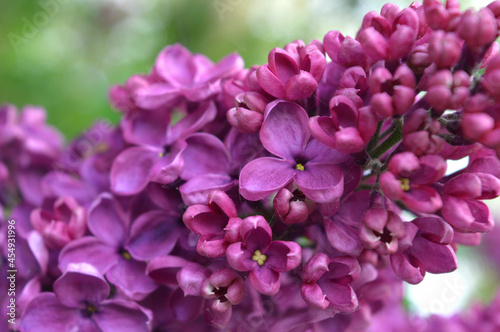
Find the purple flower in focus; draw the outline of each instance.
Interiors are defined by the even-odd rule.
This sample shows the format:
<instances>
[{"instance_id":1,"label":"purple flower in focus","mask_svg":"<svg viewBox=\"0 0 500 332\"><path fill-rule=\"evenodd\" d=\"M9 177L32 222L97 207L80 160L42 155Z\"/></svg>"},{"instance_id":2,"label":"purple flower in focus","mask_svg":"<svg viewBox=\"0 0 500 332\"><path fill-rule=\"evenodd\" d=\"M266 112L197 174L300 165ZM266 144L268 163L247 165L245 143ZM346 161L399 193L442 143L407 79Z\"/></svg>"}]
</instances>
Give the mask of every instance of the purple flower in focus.
<instances>
[{"instance_id":1,"label":"purple flower in focus","mask_svg":"<svg viewBox=\"0 0 500 332\"><path fill-rule=\"evenodd\" d=\"M267 295L274 295L279 291L280 285L280 273L295 269L300 264L301 258L301 248L297 243L290 241L272 241L272 231L266 220L261 216L252 216L244 219L241 228L241 236L242 242L233 243L228 248L226 254L229 265L237 271L250 271L249 278L252 285L258 292Z\"/></svg>"},{"instance_id":2,"label":"purple flower in focus","mask_svg":"<svg viewBox=\"0 0 500 332\"><path fill-rule=\"evenodd\" d=\"M301 292L305 301L311 305L320 309L331 308L338 312L349 313L353 312L358 306L358 299L353 289L350 285L352 281L357 279L361 271L360 265L356 259L349 257L337 257L329 258L326 254L318 253L312 257L304 266L303 270Z\"/></svg>"},{"instance_id":3,"label":"purple flower in focus","mask_svg":"<svg viewBox=\"0 0 500 332\"><path fill-rule=\"evenodd\" d=\"M429 155L418 158L411 152L403 152L392 157L388 165L388 172L383 173L380 177L380 185L385 195L392 200L402 200L409 208L419 212L432 213L438 210L442 207L442 201L436 190L430 186L444 175L446 170L446 163L440 156L434 155Z\"/></svg>"},{"instance_id":4,"label":"purple flower in focus","mask_svg":"<svg viewBox=\"0 0 500 332\"><path fill-rule=\"evenodd\" d=\"M226 193L217 190L211 192L208 197L208 201L206 205L193 205L188 208L183 216L183 220L187 228L193 232L200 235L197 246L197 250L199 254L212 258L219 257L224 255L229 245L240 240L239 233L242 221L237 214L237 210L233 202Z\"/></svg>"},{"instance_id":5,"label":"purple flower in focus","mask_svg":"<svg viewBox=\"0 0 500 332\"><path fill-rule=\"evenodd\" d=\"M275 48L268 55L268 64L265 64L258 69L257 74L258 81L264 90L271 95L279 99L296 100L310 97L316 89L326 67L326 62L322 46L319 41L313 42L306 46L302 41L298 40L294 42L286 45L285 49Z\"/></svg>"},{"instance_id":6,"label":"purple flower in focus","mask_svg":"<svg viewBox=\"0 0 500 332\"><path fill-rule=\"evenodd\" d=\"M266 110L266 116L260 132L260 139L266 149L281 158L266 157L253 160L242 169L240 176L240 194L248 200L259 200L284 187L293 180L308 198L321 203L331 202L339 199L343 192L343 176L342 171L336 164L346 161L349 157L325 146L317 141L311 138L308 128L308 117L304 109L295 103L279 100L269 104Z\"/></svg>"},{"instance_id":7,"label":"purple flower in focus","mask_svg":"<svg viewBox=\"0 0 500 332\"><path fill-rule=\"evenodd\" d=\"M29 332L36 332L71 331L75 330L96 332L101 331L128 331L132 332L149 331L149 324L151 320L151 313L132 301L107 299L110 292L110 287L104 278L93 266L86 264L70 264L67 269L60 278L56 280L53 287L55 293L41 293L30 302L26 308L20 322L22 331Z\"/></svg>"}]
</instances>

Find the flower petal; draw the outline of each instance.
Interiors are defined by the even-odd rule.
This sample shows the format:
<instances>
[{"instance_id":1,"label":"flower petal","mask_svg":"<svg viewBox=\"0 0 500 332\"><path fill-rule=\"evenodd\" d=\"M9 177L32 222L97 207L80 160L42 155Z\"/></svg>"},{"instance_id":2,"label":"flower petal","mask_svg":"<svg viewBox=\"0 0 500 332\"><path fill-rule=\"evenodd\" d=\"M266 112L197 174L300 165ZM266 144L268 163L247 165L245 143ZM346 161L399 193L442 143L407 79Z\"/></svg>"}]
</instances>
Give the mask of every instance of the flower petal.
<instances>
[{"instance_id":1,"label":"flower petal","mask_svg":"<svg viewBox=\"0 0 500 332\"><path fill-rule=\"evenodd\" d=\"M179 217L160 210L153 210L140 215L134 222L131 229L129 240L126 246L132 256L138 260L149 260L155 257L166 255L170 253L177 242L180 233L176 231Z\"/></svg>"},{"instance_id":2,"label":"flower petal","mask_svg":"<svg viewBox=\"0 0 500 332\"><path fill-rule=\"evenodd\" d=\"M158 284L149 277L146 273L146 263L137 261L133 259L129 259L121 258L117 264L110 268L106 275L108 281L117 287L127 297L135 301L139 301L143 299L157 288Z\"/></svg>"},{"instance_id":3,"label":"flower petal","mask_svg":"<svg viewBox=\"0 0 500 332\"><path fill-rule=\"evenodd\" d=\"M294 157L299 156L302 152L305 146L305 142L309 136L309 131L308 126L309 118L305 110L296 103L281 100L277 100L267 105L265 112L266 116L261 128L260 135L261 142L268 151L280 157L290 160L294 160Z\"/></svg>"},{"instance_id":4,"label":"flower petal","mask_svg":"<svg viewBox=\"0 0 500 332\"><path fill-rule=\"evenodd\" d=\"M143 308L134 302L122 300L108 300L103 303L102 310L94 315L94 320L103 332L123 331L124 332L146 332L150 331L150 318Z\"/></svg>"},{"instance_id":5,"label":"flower petal","mask_svg":"<svg viewBox=\"0 0 500 332\"><path fill-rule=\"evenodd\" d=\"M150 180L150 174L154 165L160 157L159 156L160 150L154 148L137 146L125 150L117 156L111 168L110 176L111 182L111 188L114 193L121 195L133 195L138 193L146 187Z\"/></svg>"},{"instance_id":6,"label":"flower petal","mask_svg":"<svg viewBox=\"0 0 500 332\"><path fill-rule=\"evenodd\" d=\"M252 270L249 275L249 279L253 287L260 293L266 295L272 296L277 294L279 290L280 286L280 273L273 270L263 265Z\"/></svg>"},{"instance_id":7,"label":"flower petal","mask_svg":"<svg viewBox=\"0 0 500 332\"><path fill-rule=\"evenodd\" d=\"M72 241L63 248L59 255L59 261L58 266L61 271L65 271L69 264L74 263L87 263L97 268L100 273L106 273L109 268L117 263L120 258L117 248L107 245L95 237L89 236Z\"/></svg>"},{"instance_id":8,"label":"flower petal","mask_svg":"<svg viewBox=\"0 0 500 332\"><path fill-rule=\"evenodd\" d=\"M240 189L240 193L245 199L256 201L264 198L274 192L282 188L290 182L295 172L293 163L285 160L276 159L276 158L265 157L254 160L246 165L241 172L239 181Z\"/></svg>"},{"instance_id":9,"label":"flower petal","mask_svg":"<svg viewBox=\"0 0 500 332\"><path fill-rule=\"evenodd\" d=\"M97 197L89 209L88 220L88 226L91 232L104 243L113 247L118 247L124 243L128 234L128 227L129 229L128 219L118 202L108 193L103 193Z\"/></svg>"},{"instance_id":10,"label":"flower petal","mask_svg":"<svg viewBox=\"0 0 500 332\"><path fill-rule=\"evenodd\" d=\"M312 200L321 203L325 203L335 201L339 199L342 196L344 183L342 170L336 166L328 164L324 164L306 163L304 171L299 171L295 172L295 181L305 195Z\"/></svg>"}]
</instances>

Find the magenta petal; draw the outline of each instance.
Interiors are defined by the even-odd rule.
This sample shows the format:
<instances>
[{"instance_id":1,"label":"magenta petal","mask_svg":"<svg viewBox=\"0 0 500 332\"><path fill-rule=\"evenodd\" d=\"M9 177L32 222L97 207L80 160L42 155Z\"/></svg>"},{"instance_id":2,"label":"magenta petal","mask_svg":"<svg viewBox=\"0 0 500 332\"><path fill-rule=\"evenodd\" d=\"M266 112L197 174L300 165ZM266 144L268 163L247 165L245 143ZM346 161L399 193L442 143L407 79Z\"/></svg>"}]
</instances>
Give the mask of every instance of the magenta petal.
<instances>
[{"instance_id":1,"label":"magenta petal","mask_svg":"<svg viewBox=\"0 0 500 332\"><path fill-rule=\"evenodd\" d=\"M482 185L479 177L474 174L470 173L465 173L457 176L448 181L445 185L443 189L443 193L459 198L464 199L473 199L479 197L481 194L481 189Z\"/></svg>"},{"instance_id":2,"label":"magenta petal","mask_svg":"<svg viewBox=\"0 0 500 332\"><path fill-rule=\"evenodd\" d=\"M151 112L142 111L140 112L134 112L126 114L121 124L124 140L129 143L141 145L162 146L165 140L165 134L170 123L170 116L164 112L157 112L159 111Z\"/></svg>"},{"instance_id":3,"label":"magenta petal","mask_svg":"<svg viewBox=\"0 0 500 332\"><path fill-rule=\"evenodd\" d=\"M167 143L170 144L179 139L184 139L193 133L198 131L205 126L214 119L217 114L217 109L213 102L210 102L201 104L196 110L191 112L175 124L167 134Z\"/></svg>"},{"instance_id":4,"label":"magenta petal","mask_svg":"<svg viewBox=\"0 0 500 332\"><path fill-rule=\"evenodd\" d=\"M129 240L126 247L135 259L147 261L155 257L169 254L172 250L177 242L179 235L177 229L177 225L179 217L174 215L169 214L161 210L153 210L140 215L134 222L131 229Z\"/></svg>"},{"instance_id":5,"label":"magenta petal","mask_svg":"<svg viewBox=\"0 0 500 332\"><path fill-rule=\"evenodd\" d=\"M110 300L103 302L102 309L93 316L96 323L103 332L123 331L124 332L146 332L150 331L150 323L151 318L146 313L144 309L134 302L122 300Z\"/></svg>"},{"instance_id":6,"label":"magenta petal","mask_svg":"<svg viewBox=\"0 0 500 332\"><path fill-rule=\"evenodd\" d=\"M444 245L432 242L427 240L422 237L417 236L414 240L411 248L409 249L414 256L420 261L427 271L431 273L445 273L454 271L458 266L458 262L453 248L449 245Z\"/></svg>"},{"instance_id":7,"label":"magenta petal","mask_svg":"<svg viewBox=\"0 0 500 332\"><path fill-rule=\"evenodd\" d=\"M95 237L87 236L71 242L62 249L59 256L59 262L58 266L61 271L65 271L68 265L72 263L87 263L97 268L100 273L105 273L109 268L117 263L120 258L118 251L119 248L112 247L102 242Z\"/></svg>"},{"instance_id":8,"label":"magenta petal","mask_svg":"<svg viewBox=\"0 0 500 332\"><path fill-rule=\"evenodd\" d=\"M245 199L256 201L264 198L274 192L282 188L290 182L295 172L293 163L289 161L277 159L275 158L265 157L254 160L246 165L241 172L239 181L240 189L240 193Z\"/></svg>"},{"instance_id":9,"label":"magenta petal","mask_svg":"<svg viewBox=\"0 0 500 332\"><path fill-rule=\"evenodd\" d=\"M341 222L329 220L325 222L325 225L327 237L331 245L336 249L341 252L355 257L359 256L359 255L364 248L359 238L359 234L352 227L348 226Z\"/></svg>"},{"instance_id":10,"label":"magenta petal","mask_svg":"<svg viewBox=\"0 0 500 332\"><path fill-rule=\"evenodd\" d=\"M203 284L205 280L207 280L211 273L209 269L196 263L190 262L183 267L177 274L177 279L179 286L183 291L185 296L201 296L201 289Z\"/></svg>"},{"instance_id":11,"label":"magenta petal","mask_svg":"<svg viewBox=\"0 0 500 332\"><path fill-rule=\"evenodd\" d=\"M397 254L390 255L390 259L392 267L396 275L401 279L411 284L416 284L420 283L423 279L425 274L425 270L419 261L413 259L413 264L409 262L405 255L402 253L395 253Z\"/></svg>"},{"instance_id":12,"label":"magenta petal","mask_svg":"<svg viewBox=\"0 0 500 332\"><path fill-rule=\"evenodd\" d=\"M141 108L145 110L150 110L156 112L160 109L174 104L179 96L179 88L173 86L168 84L160 83L155 83L157 84L152 84L146 87L140 88L134 91L134 99L137 105Z\"/></svg>"},{"instance_id":13,"label":"magenta petal","mask_svg":"<svg viewBox=\"0 0 500 332\"><path fill-rule=\"evenodd\" d=\"M313 76L308 72L301 70L299 74L293 76L286 82L285 87L285 92L287 100L298 100L310 97L314 92L318 86L317 82Z\"/></svg>"},{"instance_id":14,"label":"magenta petal","mask_svg":"<svg viewBox=\"0 0 500 332\"><path fill-rule=\"evenodd\" d=\"M156 257L149 261L147 266L146 273L154 280L159 283L171 286L177 286L177 273L180 269L188 264L188 261L180 257L167 255L167 256Z\"/></svg>"},{"instance_id":15,"label":"magenta petal","mask_svg":"<svg viewBox=\"0 0 500 332\"><path fill-rule=\"evenodd\" d=\"M193 134L186 139L187 147L184 151L183 155L185 166L181 177L186 180L189 180L195 177L208 174L225 173L228 171L229 165L229 155L223 143L216 136L205 133L196 133L198 134Z\"/></svg>"},{"instance_id":16,"label":"magenta petal","mask_svg":"<svg viewBox=\"0 0 500 332\"><path fill-rule=\"evenodd\" d=\"M146 187L150 179L150 173L156 161L160 158L159 153L162 152L158 149L147 147L133 147L123 151L117 156L112 166L110 175L111 181L111 188L114 193L121 195L133 195L138 193Z\"/></svg>"},{"instance_id":17,"label":"magenta petal","mask_svg":"<svg viewBox=\"0 0 500 332\"><path fill-rule=\"evenodd\" d=\"M335 148L335 144L334 135L338 129L334 124L331 118L326 116L316 116L309 119L309 127L312 137L323 144L331 148Z\"/></svg>"},{"instance_id":18,"label":"magenta petal","mask_svg":"<svg viewBox=\"0 0 500 332\"><path fill-rule=\"evenodd\" d=\"M226 252L227 260L230 266L234 269L238 271L244 272L250 270L250 266L254 263L251 259L253 254L249 251L242 248L243 242L238 242L233 244L229 245Z\"/></svg>"},{"instance_id":19,"label":"magenta petal","mask_svg":"<svg viewBox=\"0 0 500 332\"><path fill-rule=\"evenodd\" d=\"M267 105L265 113L266 115L260 133L260 138L263 145L268 151L280 157L291 160L296 156L300 154L305 146L305 142L309 136L309 131L308 126L309 118L305 110L296 103L278 100Z\"/></svg>"},{"instance_id":20,"label":"magenta petal","mask_svg":"<svg viewBox=\"0 0 500 332\"><path fill-rule=\"evenodd\" d=\"M306 146L303 157L310 163L327 163L336 164L341 163L350 159L348 154L341 153L335 149L329 148L323 144L314 139L310 139Z\"/></svg>"},{"instance_id":21,"label":"magenta petal","mask_svg":"<svg viewBox=\"0 0 500 332\"><path fill-rule=\"evenodd\" d=\"M139 301L143 299L157 288L158 284L149 277L146 273L146 263L137 261L132 259L129 260L121 258L115 266L111 267L109 271L106 274L108 281L114 285L129 298L135 301Z\"/></svg>"},{"instance_id":22,"label":"magenta petal","mask_svg":"<svg viewBox=\"0 0 500 332\"><path fill-rule=\"evenodd\" d=\"M196 69L192 60L192 56L190 52L180 44L176 44L165 47L159 54L155 63L155 71L166 81L177 86L182 86L191 85L195 74Z\"/></svg>"},{"instance_id":23,"label":"magenta petal","mask_svg":"<svg viewBox=\"0 0 500 332\"><path fill-rule=\"evenodd\" d=\"M109 193L104 193L98 196L89 209L88 220L88 226L91 232L104 243L105 243L111 246L118 247L123 244L128 234L128 219L118 202Z\"/></svg>"},{"instance_id":24,"label":"magenta petal","mask_svg":"<svg viewBox=\"0 0 500 332\"><path fill-rule=\"evenodd\" d=\"M342 196L344 183L342 170L336 166L328 164L323 164L307 163L304 171L297 171L295 174L295 181L305 195L312 200L321 203L325 203L335 201L337 200Z\"/></svg>"},{"instance_id":25,"label":"magenta petal","mask_svg":"<svg viewBox=\"0 0 500 332\"><path fill-rule=\"evenodd\" d=\"M66 306L77 309L81 307L83 303L89 303L96 305L108 297L110 291L110 287L104 278L97 271L93 266L85 264L78 264L76 269L72 269L75 265L72 264L64 274L54 282L53 288L56 295L61 303Z\"/></svg>"},{"instance_id":26,"label":"magenta petal","mask_svg":"<svg viewBox=\"0 0 500 332\"><path fill-rule=\"evenodd\" d=\"M327 254L321 253L317 253L309 259L305 265L304 265L302 273L302 277L303 281L309 283L318 281L321 276L326 272L329 271L328 267L330 260Z\"/></svg>"},{"instance_id":27,"label":"magenta petal","mask_svg":"<svg viewBox=\"0 0 500 332\"><path fill-rule=\"evenodd\" d=\"M174 316L177 321L184 322L192 320L198 316L201 312L204 300L201 296L184 296L183 291L179 288L178 288L172 292L168 300L170 309Z\"/></svg>"},{"instance_id":28,"label":"magenta petal","mask_svg":"<svg viewBox=\"0 0 500 332\"><path fill-rule=\"evenodd\" d=\"M152 168L150 174L150 181L156 182L162 184L168 184L174 182L179 176L182 172L184 165L183 152L187 145L185 141L180 140L175 142L171 147L170 153L166 156L162 156L158 155L157 159Z\"/></svg>"},{"instance_id":29,"label":"magenta petal","mask_svg":"<svg viewBox=\"0 0 500 332\"><path fill-rule=\"evenodd\" d=\"M301 259L301 247L297 243L290 241L273 241L269 247L264 253L267 257L265 265L274 270L278 272L282 272L289 271L295 268L300 265Z\"/></svg>"},{"instance_id":30,"label":"magenta petal","mask_svg":"<svg viewBox=\"0 0 500 332\"><path fill-rule=\"evenodd\" d=\"M252 285L259 293L272 296L278 293L280 286L280 273L268 268L264 265L261 267L257 267L250 272L249 277L250 281Z\"/></svg>"},{"instance_id":31,"label":"magenta petal","mask_svg":"<svg viewBox=\"0 0 500 332\"><path fill-rule=\"evenodd\" d=\"M433 188L429 187L421 187L419 188L411 188L409 192L404 193L402 199L405 204L410 208L420 212L427 213L434 213L442 207L442 200L439 194Z\"/></svg>"},{"instance_id":32,"label":"magenta petal","mask_svg":"<svg viewBox=\"0 0 500 332\"><path fill-rule=\"evenodd\" d=\"M207 175L194 178L188 181L179 188L183 200L186 205L202 204L206 203L208 197L211 192L215 190L226 191L236 186L238 182L231 177L225 174L207 174Z\"/></svg>"},{"instance_id":33,"label":"magenta petal","mask_svg":"<svg viewBox=\"0 0 500 332\"><path fill-rule=\"evenodd\" d=\"M199 234L217 234L223 232L228 220L227 216L222 216L216 213L206 205L194 205L189 207L188 207L186 211L183 216L183 221L187 228L193 232Z\"/></svg>"},{"instance_id":34,"label":"magenta petal","mask_svg":"<svg viewBox=\"0 0 500 332\"><path fill-rule=\"evenodd\" d=\"M330 302L326 298L326 296L323 291L318 284L314 283L310 284L304 282L301 286L301 294L305 301L309 304L320 309L324 309L329 306Z\"/></svg>"},{"instance_id":35,"label":"magenta petal","mask_svg":"<svg viewBox=\"0 0 500 332\"><path fill-rule=\"evenodd\" d=\"M29 303L24 312L20 322L21 330L28 332L47 332L75 330L89 332L97 332L101 330L89 319L83 318L79 311L72 308L67 308L61 304L53 293L41 293Z\"/></svg>"},{"instance_id":36,"label":"magenta petal","mask_svg":"<svg viewBox=\"0 0 500 332\"><path fill-rule=\"evenodd\" d=\"M272 239L272 232L271 228L266 220L263 216L258 215L256 216L251 216L244 219L241 224L240 234L244 242L244 246L253 253L257 249L261 250L267 247L271 243Z\"/></svg>"},{"instance_id":37,"label":"magenta petal","mask_svg":"<svg viewBox=\"0 0 500 332\"><path fill-rule=\"evenodd\" d=\"M244 66L244 62L241 56L237 53L233 53L228 55L222 59L214 66L210 68L204 73L203 77L203 81L207 82L216 79L227 77L232 75L240 71Z\"/></svg>"},{"instance_id":38,"label":"magenta petal","mask_svg":"<svg viewBox=\"0 0 500 332\"><path fill-rule=\"evenodd\" d=\"M285 86L280 80L271 70L268 64L263 64L257 71L257 78L259 83L264 90L268 93L274 97L282 99L286 98L285 90Z\"/></svg>"},{"instance_id":39,"label":"magenta petal","mask_svg":"<svg viewBox=\"0 0 500 332\"><path fill-rule=\"evenodd\" d=\"M321 282L321 287L326 297L330 302L330 307L337 311L344 312L348 313L354 311L358 306L358 300L357 296L352 288L347 284L341 284L329 281Z\"/></svg>"}]
</instances>

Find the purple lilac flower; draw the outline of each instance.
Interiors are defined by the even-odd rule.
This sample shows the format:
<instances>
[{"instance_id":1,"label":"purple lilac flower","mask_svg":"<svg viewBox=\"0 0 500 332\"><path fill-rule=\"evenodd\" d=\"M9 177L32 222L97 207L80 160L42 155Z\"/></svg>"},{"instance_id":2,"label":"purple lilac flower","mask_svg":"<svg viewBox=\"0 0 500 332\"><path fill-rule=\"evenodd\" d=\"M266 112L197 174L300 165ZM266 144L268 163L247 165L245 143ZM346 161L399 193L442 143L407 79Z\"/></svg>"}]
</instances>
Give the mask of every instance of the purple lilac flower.
<instances>
[{"instance_id":1,"label":"purple lilac flower","mask_svg":"<svg viewBox=\"0 0 500 332\"><path fill-rule=\"evenodd\" d=\"M285 272L294 269L300 264L301 256L301 248L297 243L289 241L273 241L271 228L262 216L255 216L245 218L242 223L240 236L243 242L232 243L227 249L226 253L229 265L237 271L250 271L249 279L253 287L262 294L273 295L279 291L280 285L280 272Z\"/></svg>"},{"instance_id":2,"label":"purple lilac flower","mask_svg":"<svg viewBox=\"0 0 500 332\"><path fill-rule=\"evenodd\" d=\"M259 158L249 163L241 170L240 179L240 193L248 200L259 200L284 187L293 180L305 195L315 201L322 203L331 202L339 199L343 192L343 178L342 171L335 165L347 160L348 156L327 148L315 140L311 138L307 125L308 117L305 111L296 104L284 101L277 101L268 105L265 119L260 132L260 138L265 149L281 158L269 157Z\"/></svg>"},{"instance_id":3,"label":"purple lilac flower","mask_svg":"<svg viewBox=\"0 0 500 332\"><path fill-rule=\"evenodd\" d=\"M21 327L23 331L67 331L75 329L89 331L149 331L149 323L151 319L151 313L132 301L113 299L107 300L111 289L103 276L92 266L87 264L70 264L61 277L54 282L54 293L48 292L41 293L29 303L21 319Z\"/></svg>"}]
</instances>

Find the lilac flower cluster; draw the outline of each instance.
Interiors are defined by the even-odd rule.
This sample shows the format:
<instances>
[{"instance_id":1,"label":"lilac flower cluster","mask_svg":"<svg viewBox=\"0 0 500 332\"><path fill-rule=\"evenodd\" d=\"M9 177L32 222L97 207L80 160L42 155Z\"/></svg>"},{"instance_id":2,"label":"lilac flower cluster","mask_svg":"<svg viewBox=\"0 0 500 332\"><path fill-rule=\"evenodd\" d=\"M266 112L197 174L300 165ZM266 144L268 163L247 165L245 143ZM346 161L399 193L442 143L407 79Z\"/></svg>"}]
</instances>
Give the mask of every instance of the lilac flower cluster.
<instances>
[{"instance_id":1,"label":"lilac flower cluster","mask_svg":"<svg viewBox=\"0 0 500 332\"><path fill-rule=\"evenodd\" d=\"M245 68L241 57L233 53L216 63L177 44L162 49L150 74L131 76L125 84L110 89L110 101L124 116L116 128L100 121L63 149L61 136L46 124L43 108L25 107L20 114L11 104L0 108L0 204L2 264L7 262L6 219L16 219L17 308L18 324L7 327L23 331L210 331L215 330L334 331L387 331L377 323L392 315L405 319L401 306L402 283L419 284L427 273L446 273L457 269L457 245L478 245L482 234L494 228L491 213L483 201L500 196L500 58L496 41L500 24L500 1L492 2L486 9L461 11L457 1L425 0L402 10L392 3L366 15L355 39L334 30L308 44L298 40L270 52L265 65ZM447 175L447 161L469 157L466 168Z\"/></svg>"}]
</instances>

